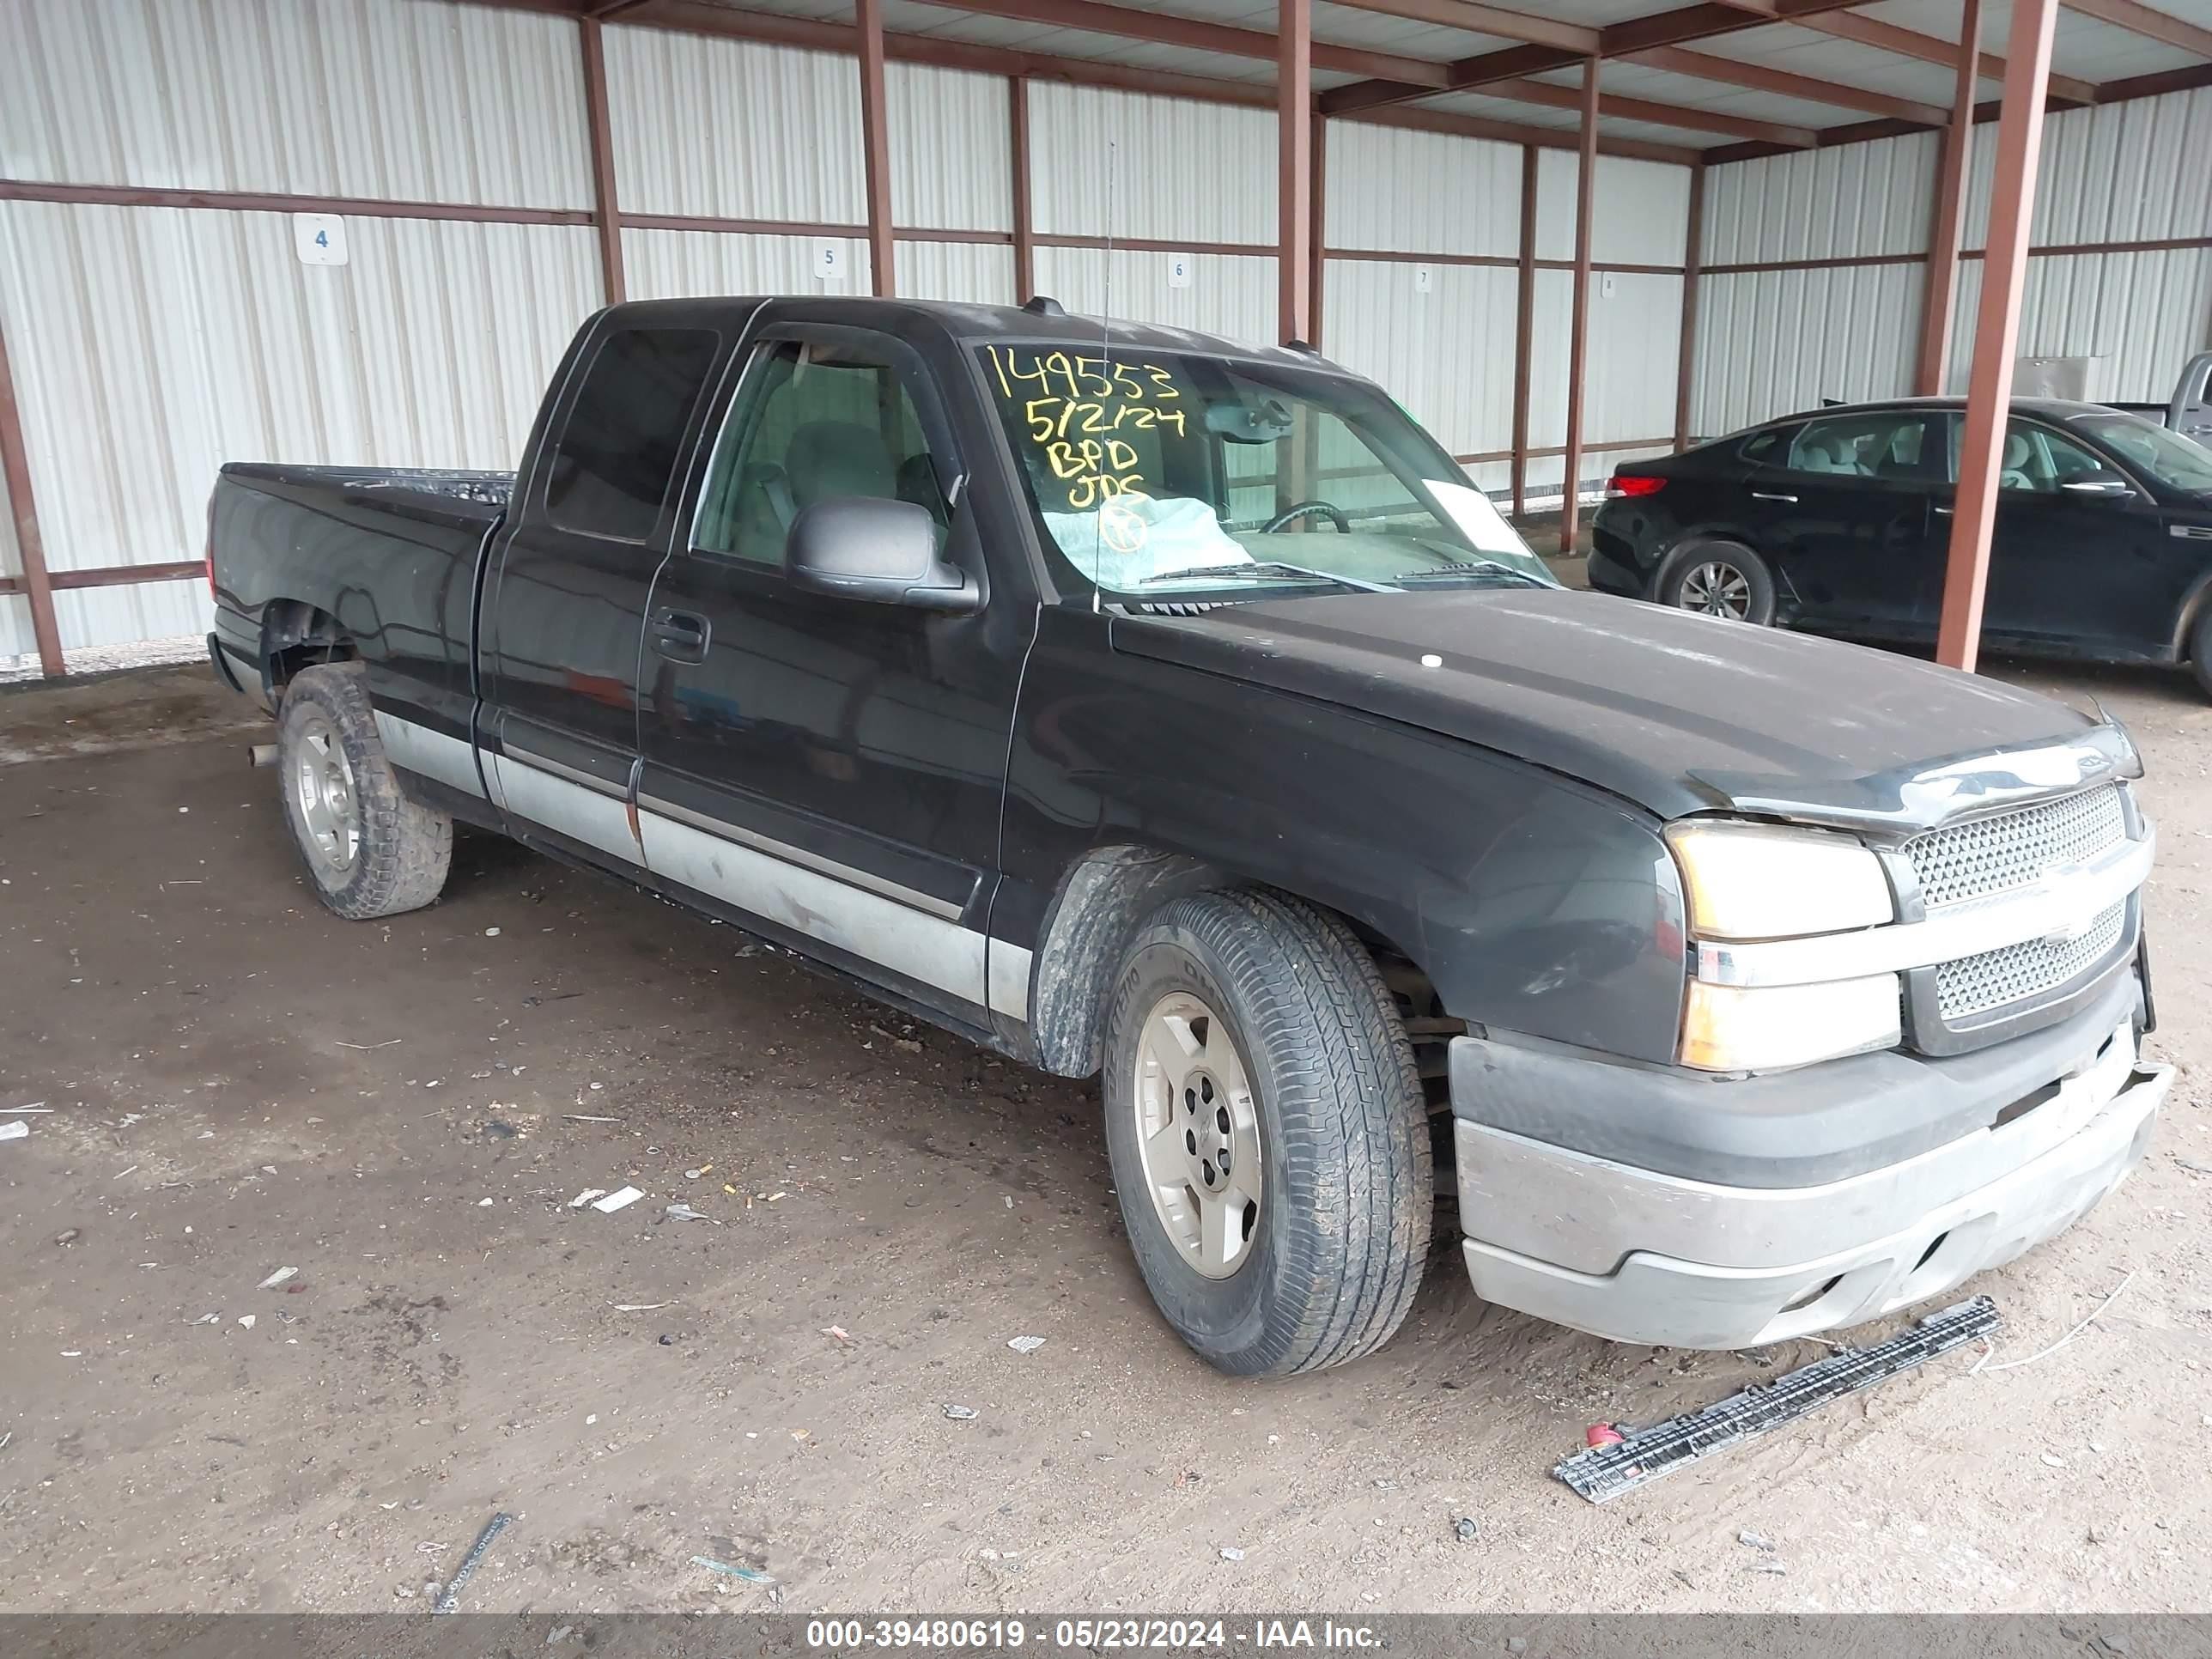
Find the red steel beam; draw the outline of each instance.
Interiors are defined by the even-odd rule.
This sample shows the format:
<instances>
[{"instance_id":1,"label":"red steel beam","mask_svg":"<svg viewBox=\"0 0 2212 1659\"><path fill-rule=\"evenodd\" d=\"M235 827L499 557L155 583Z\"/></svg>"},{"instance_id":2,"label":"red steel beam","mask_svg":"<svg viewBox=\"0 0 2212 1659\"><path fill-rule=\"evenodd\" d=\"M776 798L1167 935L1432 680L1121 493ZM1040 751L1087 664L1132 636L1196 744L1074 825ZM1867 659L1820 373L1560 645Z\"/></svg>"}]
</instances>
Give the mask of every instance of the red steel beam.
<instances>
[{"instance_id":1,"label":"red steel beam","mask_svg":"<svg viewBox=\"0 0 2212 1659\"><path fill-rule=\"evenodd\" d=\"M1012 238L1016 303L1024 303L1035 295L1035 240L1030 171L1030 129L1026 80L1018 75L1009 78L1009 101Z\"/></svg>"},{"instance_id":2,"label":"red steel beam","mask_svg":"<svg viewBox=\"0 0 2212 1659\"><path fill-rule=\"evenodd\" d=\"M2134 0L2064 0L2067 9L2179 49L2199 58L2212 58L2212 31Z\"/></svg>"},{"instance_id":3,"label":"red steel beam","mask_svg":"<svg viewBox=\"0 0 2212 1659\"><path fill-rule=\"evenodd\" d=\"M1864 113L1937 125L1947 118L1942 108L1863 88L1823 80L1757 64L1673 46L1660 46L1626 55L1627 61L1691 77L1780 94Z\"/></svg>"},{"instance_id":4,"label":"red steel beam","mask_svg":"<svg viewBox=\"0 0 2212 1659\"><path fill-rule=\"evenodd\" d=\"M1278 35L1264 31L1218 23L1172 12L1139 9L1095 0L919 0L923 3L959 11L1249 58L1275 60L1278 57ZM1405 55L1312 41L1313 66L1337 72L1443 85L1447 73L1444 64Z\"/></svg>"},{"instance_id":5,"label":"red steel beam","mask_svg":"<svg viewBox=\"0 0 2212 1659\"><path fill-rule=\"evenodd\" d=\"M1915 386L1917 395L1934 396L1942 393L1949 361L1966 182L1971 160L1980 34L1980 0L1965 0L1953 106L1945 137L1930 228L1929 268L1924 289L1923 326Z\"/></svg>"},{"instance_id":6,"label":"red steel beam","mask_svg":"<svg viewBox=\"0 0 2212 1659\"><path fill-rule=\"evenodd\" d=\"M1311 73L1314 51L1310 31L1312 0L1278 0L1277 65L1279 178L1279 338L1311 343L1312 119Z\"/></svg>"},{"instance_id":7,"label":"red steel beam","mask_svg":"<svg viewBox=\"0 0 2212 1659\"><path fill-rule=\"evenodd\" d=\"M1689 447L1692 396L1694 379L1698 290L1701 273L1705 170L1702 166L1692 169L1687 212L1682 306L1679 337L1678 373L1674 447L1678 453Z\"/></svg>"},{"instance_id":8,"label":"red steel beam","mask_svg":"<svg viewBox=\"0 0 2212 1659\"><path fill-rule=\"evenodd\" d=\"M2058 0L2012 0L2012 22L1992 181L1991 210L1939 631L1937 660L1971 672L1976 666L2012 386Z\"/></svg>"},{"instance_id":9,"label":"red steel beam","mask_svg":"<svg viewBox=\"0 0 2212 1659\"><path fill-rule=\"evenodd\" d=\"M1596 52L1601 45L1599 28L1466 0L1338 0L1354 9L1589 56Z\"/></svg>"},{"instance_id":10,"label":"red steel beam","mask_svg":"<svg viewBox=\"0 0 2212 1659\"><path fill-rule=\"evenodd\" d=\"M594 213L606 303L618 304L625 298L625 276L601 22L597 16L580 20L586 106L594 192Z\"/></svg>"},{"instance_id":11,"label":"red steel beam","mask_svg":"<svg viewBox=\"0 0 2212 1659\"><path fill-rule=\"evenodd\" d=\"M1720 134L1747 141L1808 149L1815 145L1818 137L1813 130L1616 94L1605 94L1600 100L1601 115ZM1480 95L1555 108L1581 108L1584 94L1572 87L1534 80L1511 80L1486 84L1479 88Z\"/></svg>"},{"instance_id":12,"label":"red steel beam","mask_svg":"<svg viewBox=\"0 0 2212 1659\"><path fill-rule=\"evenodd\" d=\"M1950 68L1955 60L1955 48L1951 41L1854 13L1838 12L1814 16L1795 16L1787 20L1803 28ZM2098 88L2093 83L2069 76L2049 76L2048 97L2068 105L2089 105L2097 101ZM1984 51L1978 54L1978 72L1983 78L2009 83L2008 63L2006 58Z\"/></svg>"},{"instance_id":13,"label":"red steel beam","mask_svg":"<svg viewBox=\"0 0 2212 1659\"><path fill-rule=\"evenodd\" d=\"M1687 44L1775 22L1816 16L1865 0L1773 0L1777 12L1759 12L1716 0L1610 24L1599 31L1600 45L1595 54L1547 45L1523 44L1461 59L1450 64L1447 90L1469 90L1553 70L1571 69L1588 57L1618 58L1649 49ZM1425 88L1407 82L1376 79L1346 84L1323 94L1322 107L1329 114L1346 114L1425 96Z\"/></svg>"},{"instance_id":14,"label":"red steel beam","mask_svg":"<svg viewBox=\"0 0 2212 1659\"><path fill-rule=\"evenodd\" d=\"M1535 148L1577 150L1579 138L1572 129L1534 127L1481 116L1412 105L1398 105L1358 112L1340 118L1367 124L1442 133ZM1601 154L1687 166L1697 164L1702 153L1697 147L1632 139L1608 138L1601 137ZM1321 113L1327 118L1326 98L1322 98Z\"/></svg>"},{"instance_id":15,"label":"red steel beam","mask_svg":"<svg viewBox=\"0 0 2212 1659\"><path fill-rule=\"evenodd\" d=\"M1599 85L1601 59L1593 57L1584 61L1580 113L1581 143L1577 173L1575 262L1573 275L1565 463L1559 552L1571 556L1577 546L1579 473L1583 457L1584 404L1589 319L1589 293L1593 240L1597 151L1595 139L1601 107Z\"/></svg>"},{"instance_id":16,"label":"red steel beam","mask_svg":"<svg viewBox=\"0 0 2212 1659\"><path fill-rule=\"evenodd\" d=\"M43 673L48 678L60 678L65 670L42 539L34 507L19 403L15 396L4 333L0 330L0 477L4 477L22 570L19 583L29 603L33 636Z\"/></svg>"},{"instance_id":17,"label":"red steel beam","mask_svg":"<svg viewBox=\"0 0 2212 1659\"><path fill-rule=\"evenodd\" d=\"M1516 519L1525 516L1533 341L1539 169L1539 151L1534 145L1525 145L1522 149L1512 440L1510 477L1512 512Z\"/></svg>"},{"instance_id":18,"label":"red steel beam","mask_svg":"<svg viewBox=\"0 0 2212 1659\"><path fill-rule=\"evenodd\" d=\"M1323 290L1326 270L1327 122L1316 112L1312 124L1310 178L1311 210L1310 256L1310 281L1309 343L1320 347L1323 325Z\"/></svg>"},{"instance_id":19,"label":"red steel beam","mask_svg":"<svg viewBox=\"0 0 2212 1659\"><path fill-rule=\"evenodd\" d=\"M882 23L882 0L856 0L855 15L861 95L861 118L872 294L883 298L896 295L895 252L889 151L884 36Z\"/></svg>"}]
</instances>

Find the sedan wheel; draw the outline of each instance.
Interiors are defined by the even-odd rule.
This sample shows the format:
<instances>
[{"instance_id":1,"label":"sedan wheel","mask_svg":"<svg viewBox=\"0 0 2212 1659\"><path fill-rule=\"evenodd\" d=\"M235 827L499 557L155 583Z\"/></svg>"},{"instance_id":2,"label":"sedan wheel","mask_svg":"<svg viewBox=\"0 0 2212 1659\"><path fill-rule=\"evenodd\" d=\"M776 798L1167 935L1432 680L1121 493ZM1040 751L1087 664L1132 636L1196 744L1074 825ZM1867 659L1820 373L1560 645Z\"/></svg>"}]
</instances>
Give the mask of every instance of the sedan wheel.
<instances>
[{"instance_id":1,"label":"sedan wheel","mask_svg":"<svg viewBox=\"0 0 2212 1659\"><path fill-rule=\"evenodd\" d=\"M1713 560L1693 565L1685 574L1679 592L1678 606L1685 610L1744 621L1749 615L1752 593L1751 582L1742 571L1723 561Z\"/></svg>"}]
</instances>

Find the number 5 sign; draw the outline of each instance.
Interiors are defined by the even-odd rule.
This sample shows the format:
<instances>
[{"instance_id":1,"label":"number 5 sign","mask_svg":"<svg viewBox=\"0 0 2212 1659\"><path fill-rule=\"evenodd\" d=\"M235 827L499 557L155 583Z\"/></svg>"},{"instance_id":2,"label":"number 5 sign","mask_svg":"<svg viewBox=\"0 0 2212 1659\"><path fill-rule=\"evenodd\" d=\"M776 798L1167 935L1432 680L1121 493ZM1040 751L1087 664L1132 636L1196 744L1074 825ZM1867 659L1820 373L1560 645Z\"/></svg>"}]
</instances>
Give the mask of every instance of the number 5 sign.
<instances>
[{"instance_id":1,"label":"number 5 sign","mask_svg":"<svg viewBox=\"0 0 2212 1659\"><path fill-rule=\"evenodd\" d=\"M293 215L294 243L296 254L301 263L313 265L344 265L348 261L344 221L337 216L315 214Z\"/></svg>"}]
</instances>

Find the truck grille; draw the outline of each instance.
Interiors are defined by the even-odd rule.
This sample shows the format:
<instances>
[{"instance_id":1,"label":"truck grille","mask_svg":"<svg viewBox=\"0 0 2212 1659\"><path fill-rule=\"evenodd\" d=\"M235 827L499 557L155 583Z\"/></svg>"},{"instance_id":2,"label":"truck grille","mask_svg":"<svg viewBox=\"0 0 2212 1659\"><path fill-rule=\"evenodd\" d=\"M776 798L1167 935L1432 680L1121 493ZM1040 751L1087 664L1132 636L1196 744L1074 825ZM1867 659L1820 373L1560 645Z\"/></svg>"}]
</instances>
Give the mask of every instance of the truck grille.
<instances>
[{"instance_id":1,"label":"truck grille","mask_svg":"<svg viewBox=\"0 0 2212 1659\"><path fill-rule=\"evenodd\" d=\"M1947 1024L2059 988L2092 967L2118 942L2124 924L2127 907L2124 901L2102 913L2082 936L2063 943L2036 939L1940 964L1936 970L1939 1016Z\"/></svg>"},{"instance_id":2,"label":"truck grille","mask_svg":"<svg viewBox=\"0 0 2212 1659\"><path fill-rule=\"evenodd\" d=\"M2108 785L2072 796L1923 834L1909 841L1904 848L1920 883L1925 904L1930 908L1983 897L2036 883L2050 867L2090 860L2121 842L2127 833L2119 787Z\"/></svg>"}]
</instances>

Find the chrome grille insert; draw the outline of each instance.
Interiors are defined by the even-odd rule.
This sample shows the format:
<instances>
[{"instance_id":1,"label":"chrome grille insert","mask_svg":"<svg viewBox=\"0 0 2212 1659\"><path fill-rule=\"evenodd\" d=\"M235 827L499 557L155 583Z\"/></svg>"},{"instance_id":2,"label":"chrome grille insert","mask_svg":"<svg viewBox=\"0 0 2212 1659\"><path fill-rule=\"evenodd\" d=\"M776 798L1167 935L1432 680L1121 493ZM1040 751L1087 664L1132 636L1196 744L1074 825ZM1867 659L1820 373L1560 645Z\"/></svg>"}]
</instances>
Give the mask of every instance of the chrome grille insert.
<instances>
[{"instance_id":1,"label":"chrome grille insert","mask_svg":"<svg viewBox=\"0 0 2212 1659\"><path fill-rule=\"evenodd\" d=\"M2035 884L2049 868L2088 860L2125 839L2125 818L2119 787L2107 785L2081 793L1924 833L1907 842L1904 849L1920 882L1924 902L1930 908Z\"/></svg>"},{"instance_id":2,"label":"chrome grille insert","mask_svg":"<svg viewBox=\"0 0 2212 1659\"><path fill-rule=\"evenodd\" d=\"M2062 986L2089 969L2118 943L2126 920L2125 901L2102 912L2082 934L2070 940L2033 939L1937 965L1936 971L1939 1016L1948 1024L2029 998Z\"/></svg>"}]
</instances>

